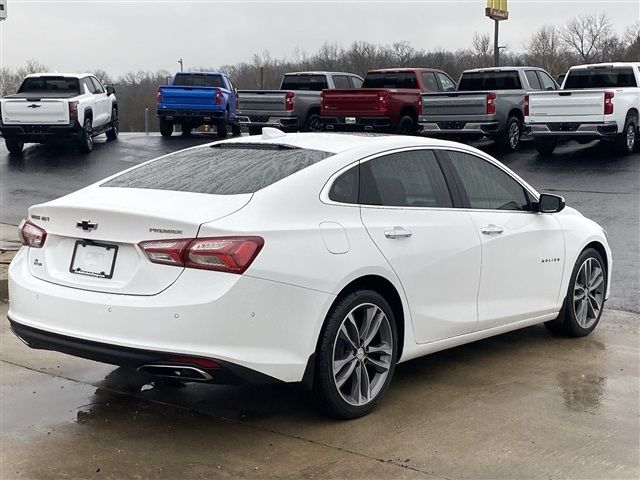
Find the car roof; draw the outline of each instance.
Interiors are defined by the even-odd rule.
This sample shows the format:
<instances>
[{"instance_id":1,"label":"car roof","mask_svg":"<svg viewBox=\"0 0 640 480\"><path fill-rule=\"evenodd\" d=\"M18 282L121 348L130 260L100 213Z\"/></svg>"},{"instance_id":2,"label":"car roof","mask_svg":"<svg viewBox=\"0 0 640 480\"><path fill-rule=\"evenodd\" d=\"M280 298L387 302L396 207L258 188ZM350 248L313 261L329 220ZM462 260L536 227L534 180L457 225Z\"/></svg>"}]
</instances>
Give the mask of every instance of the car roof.
<instances>
[{"instance_id":1,"label":"car roof","mask_svg":"<svg viewBox=\"0 0 640 480\"><path fill-rule=\"evenodd\" d=\"M640 62L610 62L606 63L590 64L577 65L570 68L570 70L577 69L585 69L601 67L602 68L630 67L640 67Z\"/></svg>"},{"instance_id":2,"label":"car roof","mask_svg":"<svg viewBox=\"0 0 640 480\"><path fill-rule=\"evenodd\" d=\"M181 72L177 72L176 75L212 75L216 76L221 75L227 75L222 72L214 71L183 71Z\"/></svg>"},{"instance_id":3,"label":"car roof","mask_svg":"<svg viewBox=\"0 0 640 480\"><path fill-rule=\"evenodd\" d=\"M80 79L89 76L94 76L90 73L75 73L53 72L43 72L41 73L33 73L28 75L24 78L41 77L46 76L63 77L67 77L76 78Z\"/></svg>"},{"instance_id":4,"label":"car roof","mask_svg":"<svg viewBox=\"0 0 640 480\"><path fill-rule=\"evenodd\" d=\"M296 72L288 72L283 75L289 75L358 75L350 72L330 71L298 71Z\"/></svg>"},{"instance_id":5,"label":"car roof","mask_svg":"<svg viewBox=\"0 0 640 480\"><path fill-rule=\"evenodd\" d=\"M372 69L366 73L386 73L384 72L392 73L415 72L441 72L442 70L437 69L433 68L423 67L409 67L405 68L400 67L396 68L392 68Z\"/></svg>"},{"instance_id":6,"label":"car roof","mask_svg":"<svg viewBox=\"0 0 640 480\"><path fill-rule=\"evenodd\" d=\"M502 66L500 67L485 67L465 70L463 73L478 73L493 72L509 71L538 70L544 70L540 67L528 66Z\"/></svg>"}]
</instances>

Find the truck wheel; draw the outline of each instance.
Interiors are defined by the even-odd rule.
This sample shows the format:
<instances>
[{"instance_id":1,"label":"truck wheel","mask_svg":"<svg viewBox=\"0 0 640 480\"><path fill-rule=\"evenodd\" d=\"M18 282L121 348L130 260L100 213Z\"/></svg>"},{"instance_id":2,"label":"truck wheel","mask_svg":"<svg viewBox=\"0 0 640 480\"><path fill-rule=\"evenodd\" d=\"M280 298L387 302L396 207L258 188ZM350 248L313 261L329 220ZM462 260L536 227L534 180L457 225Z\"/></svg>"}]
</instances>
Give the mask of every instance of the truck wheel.
<instances>
[{"instance_id":1,"label":"truck wheel","mask_svg":"<svg viewBox=\"0 0 640 480\"><path fill-rule=\"evenodd\" d=\"M260 135L262 132L262 127L250 126L248 128L249 135Z\"/></svg>"},{"instance_id":2,"label":"truck wheel","mask_svg":"<svg viewBox=\"0 0 640 480\"><path fill-rule=\"evenodd\" d=\"M502 150L509 152L515 152L519 149L522 133L522 129L520 121L517 117L511 116L508 120L504 131L498 138L498 143Z\"/></svg>"},{"instance_id":3,"label":"truck wheel","mask_svg":"<svg viewBox=\"0 0 640 480\"><path fill-rule=\"evenodd\" d=\"M226 138L227 136L227 126L228 124L226 118L218 122L216 127L217 131L217 136L220 138Z\"/></svg>"},{"instance_id":4,"label":"truck wheel","mask_svg":"<svg viewBox=\"0 0 640 480\"><path fill-rule=\"evenodd\" d=\"M614 142L615 150L619 153L625 155L633 153L637 142L637 129L636 120L632 116L628 116L626 119L624 128L622 133L617 136Z\"/></svg>"},{"instance_id":5,"label":"truck wheel","mask_svg":"<svg viewBox=\"0 0 640 480\"><path fill-rule=\"evenodd\" d=\"M322 124L320 115L313 113L307 119L304 126L304 131L311 132L318 132L322 130Z\"/></svg>"},{"instance_id":6,"label":"truck wheel","mask_svg":"<svg viewBox=\"0 0 640 480\"><path fill-rule=\"evenodd\" d=\"M554 151L557 145L557 138L535 138L535 145L538 152L543 155L551 155Z\"/></svg>"},{"instance_id":7,"label":"truck wheel","mask_svg":"<svg viewBox=\"0 0 640 480\"><path fill-rule=\"evenodd\" d=\"M242 132L241 133L241 128L239 124L235 123L234 123L231 125L232 129L232 134L235 136L240 136Z\"/></svg>"},{"instance_id":8,"label":"truck wheel","mask_svg":"<svg viewBox=\"0 0 640 480\"><path fill-rule=\"evenodd\" d=\"M119 131L118 116L118 110L114 107L112 110L111 115L110 130L106 131L106 136L108 141L113 141L117 139Z\"/></svg>"},{"instance_id":9,"label":"truck wheel","mask_svg":"<svg viewBox=\"0 0 640 480\"><path fill-rule=\"evenodd\" d=\"M78 147L81 153L90 153L93 149L93 135L92 122L91 118L86 118L84 122L82 130L80 135Z\"/></svg>"},{"instance_id":10,"label":"truck wheel","mask_svg":"<svg viewBox=\"0 0 640 480\"><path fill-rule=\"evenodd\" d=\"M412 117L406 115L401 117L396 128L396 133L403 135L410 135L416 133L416 125Z\"/></svg>"},{"instance_id":11,"label":"truck wheel","mask_svg":"<svg viewBox=\"0 0 640 480\"><path fill-rule=\"evenodd\" d=\"M6 147L10 154L14 155L18 155L21 154L24 146L24 142L18 141L17 139L13 138L5 138L5 143Z\"/></svg>"},{"instance_id":12,"label":"truck wheel","mask_svg":"<svg viewBox=\"0 0 640 480\"><path fill-rule=\"evenodd\" d=\"M192 128L188 125L190 124L183 123L182 125L181 123L181 132L183 136L190 136L192 132Z\"/></svg>"},{"instance_id":13,"label":"truck wheel","mask_svg":"<svg viewBox=\"0 0 640 480\"><path fill-rule=\"evenodd\" d=\"M172 135L173 131L173 124L169 121L163 118L159 118L159 124L160 132L163 137L169 137Z\"/></svg>"}]
</instances>

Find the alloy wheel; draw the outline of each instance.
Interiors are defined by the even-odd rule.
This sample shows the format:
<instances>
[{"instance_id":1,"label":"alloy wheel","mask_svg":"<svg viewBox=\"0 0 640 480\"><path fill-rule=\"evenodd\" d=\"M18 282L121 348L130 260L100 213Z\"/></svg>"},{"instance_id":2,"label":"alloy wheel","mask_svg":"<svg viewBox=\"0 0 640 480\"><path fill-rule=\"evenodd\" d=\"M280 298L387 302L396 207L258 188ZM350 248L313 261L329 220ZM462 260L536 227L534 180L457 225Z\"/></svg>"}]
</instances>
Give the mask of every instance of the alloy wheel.
<instances>
[{"instance_id":1,"label":"alloy wheel","mask_svg":"<svg viewBox=\"0 0 640 480\"><path fill-rule=\"evenodd\" d=\"M604 270L597 258L589 257L582 264L575 279L573 299L573 306L575 318L579 326L585 329L589 329L599 318L603 305L605 290L605 285Z\"/></svg>"},{"instance_id":2,"label":"alloy wheel","mask_svg":"<svg viewBox=\"0 0 640 480\"><path fill-rule=\"evenodd\" d=\"M509 128L509 143L512 150L515 150L518 146L520 139L520 127L518 122L514 121Z\"/></svg>"},{"instance_id":3,"label":"alloy wheel","mask_svg":"<svg viewBox=\"0 0 640 480\"><path fill-rule=\"evenodd\" d=\"M354 307L343 320L334 341L332 365L334 383L343 400L354 406L362 406L375 399L382 389L388 376L393 356L393 336L391 327L388 317L380 307L371 303L364 303Z\"/></svg>"},{"instance_id":4,"label":"alloy wheel","mask_svg":"<svg viewBox=\"0 0 640 480\"><path fill-rule=\"evenodd\" d=\"M633 151L634 147L635 147L636 135L635 125L631 124L629 125L628 125L626 134L627 148L629 152Z\"/></svg>"}]
</instances>

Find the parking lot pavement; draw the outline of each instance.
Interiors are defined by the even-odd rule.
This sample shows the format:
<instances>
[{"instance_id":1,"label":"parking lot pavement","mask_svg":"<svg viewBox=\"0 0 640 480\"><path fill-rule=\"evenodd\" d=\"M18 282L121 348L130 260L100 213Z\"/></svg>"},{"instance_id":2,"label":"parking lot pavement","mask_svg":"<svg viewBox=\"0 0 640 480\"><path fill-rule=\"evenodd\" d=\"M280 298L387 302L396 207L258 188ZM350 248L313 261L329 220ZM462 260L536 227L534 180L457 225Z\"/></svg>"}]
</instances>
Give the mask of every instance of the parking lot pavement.
<instances>
[{"instance_id":1,"label":"parking lot pavement","mask_svg":"<svg viewBox=\"0 0 640 480\"><path fill-rule=\"evenodd\" d=\"M640 312L640 194L640 153L624 157L613 154L610 145L594 143L583 146L573 143L559 147L555 155L544 157L537 154L530 141L524 141L520 152L512 154L499 153L489 141L475 144L493 155L515 171L538 190L552 192L565 196L568 204L599 223L607 230L614 257L612 296L608 303L609 308ZM97 138L94 153L83 155L68 147L29 146L21 158L10 158L3 142L0 142L0 222L16 225L24 217L29 206L64 195L112 174L163 154L191 146L216 140L216 135L199 133L189 137L177 136L163 138L156 134L124 133L117 142L107 143L102 136Z\"/></svg>"},{"instance_id":2,"label":"parking lot pavement","mask_svg":"<svg viewBox=\"0 0 640 480\"><path fill-rule=\"evenodd\" d=\"M636 478L640 477L639 358L638 314L607 310L593 335L580 339L554 338L540 325L418 359L399 366L387 395L375 411L365 418L344 422L325 419L316 412L308 395L295 385L248 387L155 384L136 373L52 352L30 350L10 333L7 322L2 322L0 337L2 440L0 478L259 478L583 478ZM6 316L6 304L1 304L0 316Z\"/></svg>"}]
</instances>

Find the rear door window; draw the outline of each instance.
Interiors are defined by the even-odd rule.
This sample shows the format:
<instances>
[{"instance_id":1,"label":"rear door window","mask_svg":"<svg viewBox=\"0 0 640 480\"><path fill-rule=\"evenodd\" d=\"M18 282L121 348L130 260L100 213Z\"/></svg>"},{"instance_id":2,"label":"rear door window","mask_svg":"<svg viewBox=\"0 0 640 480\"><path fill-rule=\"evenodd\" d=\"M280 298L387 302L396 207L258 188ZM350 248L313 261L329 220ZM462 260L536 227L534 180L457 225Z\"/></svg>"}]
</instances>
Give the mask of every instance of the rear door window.
<instances>
[{"instance_id":1,"label":"rear door window","mask_svg":"<svg viewBox=\"0 0 640 480\"><path fill-rule=\"evenodd\" d=\"M96 93L96 89L94 85L89 77L82 79L82 84L86 87L86 91L89 93L95 94Z\"/></svg>"},{"instance_id":2,"label":"rear door window","mask_svg":"<svg viewBox=\"0 0 640 480\"><path fill-rule=\"evenodd\" d=\"M541 90L541 85L536 72L535 70L527 70L526 72L525 70L525 75L529 84L530 88L533 90Z\"/></svg>"},{"instance_id":3,"label":"rear door window","mask_svg":"<svg viewBox=\"0 0 640 480\"><path fill-rule=\"evenodd\" d=\"M347 77L348 76L342 75L334 75L333 78L334 85L336 89L347 89L351 88L351 86Z\"/></svg>"},{"instance_id":4,"label":"rear door window","mask_svg":"<svg viewBox=\"0 0 640 480\"><path fill-rule=\"evenodd\" d=\"M43 76L41 77L30 77L25 79L18 90L18 93L43 92L80 93L80 82L78 78L65 77L61 76Z\"/></svg>"},{"instance_id":5,"label":"rear door window","mask_svg":"<svg viewBox=\"0 0 640 480\"><path fill-rule=\"evenodd\" d=\"M191 74L177 74L172 85L179 86L210 87L224 88L225 87L222 75Z\"/></svg>"},{"instance_id":6,"label":"rear door window","mask_svg":"<svg viewBox=\"0 0 640 480\"><path fill-rule=\"evenodd\" d=\"M603 68L594 68L574 69L569 71L566 78L564 88L567 89L585 89L637 87L637 84L632 67L619 67L613 68L605 67Z\"/></svg>"},{"instance_id":7,"label":"rear door window","mask_svg":"<svg viewBox=\"0 0 640 480\"><path fill-rule=\"evenodd\" d=\"M544 90L556 90L557 86L554 80L545 72L538 70L537 73L541 84L541 88Z\"/></svg>"},{"instance_id":8,"label":"rear door window","mask_svg":"<svg viewBox=\"0 0 640 480\"><path fill-rule=\"evenodd\" d=\"M456 84L446 75L440 72L437 72L436 74L440 82L442 89L442 91L447 92L452 92L456 90Z\"/></svg>"},{"instance_id":9,"label":"rear door window","mask_svg":"<svg viewBox=\"0 0 640 480\"><path fill-rule=\"evenodd\" d=\"M103 87L99 81L94 77L89 77L90 80L94 87L94 92L100 94L105 93L105 91Z\"/></svg>"},{"instance_id":10,"label":"rear door window","mask_svg":"<svg viewBox=\"0 0 640 480\"><path fill-rule=\"evenodd\" d=\"M515 90L522 89L518 71L485 71L481 72L473 72L463 73L457 90L464 91L506 90Z\"/></svg>"},{"instance_id":11,"label":"rear door window","mask_svg":"<svg viewBox=\"0 0 640 480\"><path fill-rule=\"evenodd\" d=\"M418 89L418 85L415 72L373 72L367 74L363 84L363 88L397 88Z\"/></svg>"},{"instance_id":12,"label":"rear door window","mask_svg":"<svg viewBox=\"0 0 640 480\"><path fill-rule=\"evenodd\" d=\"M327 79L325 75L285 75L281 86L281 90L288 90L319 91L328 88Z\"/></svg>"},{"instance_id":13,"label":"rear door window","mask_svg":"<svg viewBox=\"0 0 640 480\"><path fill-rule=\"evenodd\" d=\"M361 88L363 84L363 80L361 78L354 76L350 76L349 79L352 88Z\"/></svg>"},{"instance_id":14,"label":"rear door window","mask_svg":"<svg viewBox=\"0 0 640 480\"><path fill-rule=\"evenodd\" d=\"M205 146L173 153L124 173L102 184L101 187L118 187L178 191L222 195L228 195L253 193L295 173L332 155L328 152L275 145L253 144L220 144L216 146Z\"/></svg>"},{"instance_id":15,"label":"rear door window","mask_svg":"<svg viewBox=\"0 0 640 480\"><path fill-rule=\"evenodd\" d=\"M434 72L422 72L421 74L423 83L427 91L436 92L439 90L436 78Z\"/></svg>"}]
</instances>

